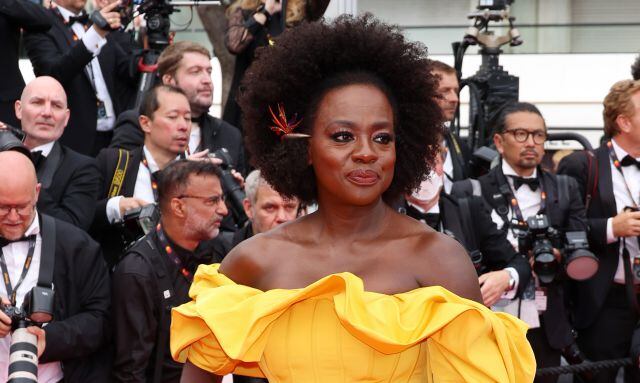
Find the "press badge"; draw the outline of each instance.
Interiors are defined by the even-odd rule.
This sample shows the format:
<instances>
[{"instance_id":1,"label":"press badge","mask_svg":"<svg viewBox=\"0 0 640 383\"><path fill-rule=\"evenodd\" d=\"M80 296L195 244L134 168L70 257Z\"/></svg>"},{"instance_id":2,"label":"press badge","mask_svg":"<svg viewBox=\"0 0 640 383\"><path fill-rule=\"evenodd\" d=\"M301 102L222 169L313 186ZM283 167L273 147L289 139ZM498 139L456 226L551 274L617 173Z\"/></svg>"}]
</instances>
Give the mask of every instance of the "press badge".
<instances>
[{"instance_id":1,"label":"press badge","mask_svg":"<svg viewBox=\"0 0 640 383\"><path fill-rule=\"evenodd\" d=\"M536 289L535 294L535 305L538 312L542 312L546 311L547 307L547 297L545 291L541 289Z\"/></svg>"}]
</instances>

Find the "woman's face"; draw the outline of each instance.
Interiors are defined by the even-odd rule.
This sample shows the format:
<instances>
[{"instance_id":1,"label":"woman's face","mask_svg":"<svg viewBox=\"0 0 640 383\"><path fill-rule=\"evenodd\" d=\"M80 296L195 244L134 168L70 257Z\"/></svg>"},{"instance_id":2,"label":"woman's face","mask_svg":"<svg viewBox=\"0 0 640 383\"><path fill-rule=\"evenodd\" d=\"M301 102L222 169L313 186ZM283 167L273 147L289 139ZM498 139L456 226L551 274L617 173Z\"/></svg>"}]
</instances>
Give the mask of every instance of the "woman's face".
<instances>
[{"instance_id":1,"label":"woman's face","mask_svg":"<svg viewBox=\"0 0 640 383\"><path fill-rule=\"evenodd\" d=\"M383 193L390 186L394 173L395 155L394 119L392 107L384 93L375 86L364 84L353 84L331 90L320 100L312 130L309 151L309 158L315 172L318 188L318 196L321 200L327 197L350 205L363 206L377 202Z\"/></svg>"}]
</instances>

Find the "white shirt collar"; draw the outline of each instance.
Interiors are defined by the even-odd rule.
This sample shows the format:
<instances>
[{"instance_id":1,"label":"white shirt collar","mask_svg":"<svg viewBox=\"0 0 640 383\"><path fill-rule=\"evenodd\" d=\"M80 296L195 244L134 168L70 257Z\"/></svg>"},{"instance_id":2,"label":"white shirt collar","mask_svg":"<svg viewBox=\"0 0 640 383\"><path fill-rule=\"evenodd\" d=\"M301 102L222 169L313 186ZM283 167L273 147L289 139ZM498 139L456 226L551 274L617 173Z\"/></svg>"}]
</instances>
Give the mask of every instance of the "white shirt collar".
<instances>
[{"instance_id":1,"label":"white shirt collar","mask_svg":"<svg viewBox=\"0 0 640 383\"><path fill-rule=\"evenodd\" d=\"M520 177L515 171L508 163L508 162L503 159L501 162L502 164L502 170L504 175L507 176L513 176ZM524 178L537 178L537 168L535 168L532 175L531 176L521 177Z\"/></svg>"},{"instance_id":2,"label":"white shirt collar","mask_svg":"<svg viewBox=\"0 0 640 383\"><path fill-rule=\"evenodd\" d=\"M615 138L612 138L611 140L614 151L618 160L621 161L628 155L629 155L624 149L617 144Z\"/></svg>"},{"instance_id":3,"label":"white shirt collar","mask_svg":"<svg viewBox=\"0 0 640 383\"><path fill-rule=\"evenodd\" d=\"M38 146L32 149L31 152L40 151L41 151L43 156L46 157L49 155L55 143L55 141L53 141L46 144Z\"/></svg>"},{"instance_id":4,"label":"white shirt collar","mask_svg":"<svg viewBox=\"0 0 640 383\"><path fill-rule=\"evenodd\" d=\"M24 236L36 235L40 233L39 218L38 212L36 210L33 221L30 225L25 232Z\"/></svg>"},{"instance_id":5,"label":"white shirt collar","mask_svg":"<svg viewBox=\"0 0 640 383\"><path fill-rule=\"evenodd\" d=\"M156 162L151 153L144 144L143 147L144 155L147 161L149 170L152 174L153 173L160 170L159 167ZM177 157L176 155L176 160L181 159L180 155L178 155Z\"/></svg>"},{"instance_id":6,"label":"white shirt collar","mask_svg":"<svg viewBox=\"0 0 640 383\"><path fill-rule=\"evenodd\" d=\"M71 16L75 16L77 15L69 10L68 10L61 6L56 3L56 6L63 18L65 22L69 22L68 21Z\"/></svg>"}]
</instances>

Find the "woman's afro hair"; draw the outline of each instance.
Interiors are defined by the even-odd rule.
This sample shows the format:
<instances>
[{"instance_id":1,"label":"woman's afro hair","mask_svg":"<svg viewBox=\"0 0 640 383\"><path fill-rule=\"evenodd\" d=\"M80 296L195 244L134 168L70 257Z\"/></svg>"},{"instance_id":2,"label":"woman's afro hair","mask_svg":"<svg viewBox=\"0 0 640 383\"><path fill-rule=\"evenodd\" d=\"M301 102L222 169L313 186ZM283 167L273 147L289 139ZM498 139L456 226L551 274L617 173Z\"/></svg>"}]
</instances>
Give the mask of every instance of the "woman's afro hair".
<instances>
[{"instance_id":1,"label":"woman's afro hair","mask_svg":"<svg viewBox=\"0 0 640 383\"><path fill-rule=\"evenodd\" d=\"M431 74L425 46L407 41L397 27L382 23L368 13L358 17L342 16L329 24L320 22L304 23L283 33L273 46L261 48L244 78L239 100L243 113L243 125L247 149L251 156L253 165L260 169L267 182L283 195L297 197L306 204L316 201L316 184L313 169L308 160L308 139L280 139L270 128L273 124L269 111L269 106L277 113L277 104L282 103L289 119L295 115L303 120L296 132L310 134L314 120L314 114L321 99L329 90L352 84L370 84L377 87L387 95L394 111L394 123L396 154L395 173L391 184L382 197L389 204L404 193L411 193L430 172L442 135L442 114L436 102L437 78Z\"/></svg>"}]
</instances>

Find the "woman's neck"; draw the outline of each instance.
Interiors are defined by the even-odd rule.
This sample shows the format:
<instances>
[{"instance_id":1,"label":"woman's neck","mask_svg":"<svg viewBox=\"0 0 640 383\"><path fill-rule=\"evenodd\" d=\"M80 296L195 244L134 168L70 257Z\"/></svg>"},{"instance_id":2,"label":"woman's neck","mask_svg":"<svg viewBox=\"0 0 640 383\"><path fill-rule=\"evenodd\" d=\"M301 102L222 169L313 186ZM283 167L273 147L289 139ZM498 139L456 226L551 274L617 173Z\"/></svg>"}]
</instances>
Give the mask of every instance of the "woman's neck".
<instances>
[{"instance_id":1,"label":"woman's neck","mask_svg":"<svg viewBox=\"0 0 640 383\"><path fill-rule=\"evenodd\" d=\"M346 239L355 238L359 239L378 236L385 226L386 222L385 219L389 211L389 207L380 199L370 205L360 206L348 205L326 198L318 197L318 215L324 224L322 230L327 235L335 239L341 238Z\"/></svg>"}]
</instances>

